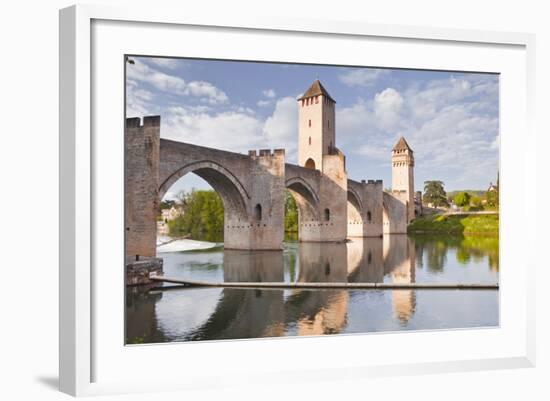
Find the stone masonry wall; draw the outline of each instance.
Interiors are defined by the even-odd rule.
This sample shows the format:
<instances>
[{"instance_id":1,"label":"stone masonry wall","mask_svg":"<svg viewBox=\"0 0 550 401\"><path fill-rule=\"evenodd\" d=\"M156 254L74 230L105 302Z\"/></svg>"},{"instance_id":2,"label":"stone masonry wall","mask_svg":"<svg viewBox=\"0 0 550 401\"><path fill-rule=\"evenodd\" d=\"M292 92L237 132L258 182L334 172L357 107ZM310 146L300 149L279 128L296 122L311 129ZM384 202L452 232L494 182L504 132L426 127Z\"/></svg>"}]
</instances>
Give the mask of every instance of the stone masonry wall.
<instances>
[{"instance_id":1,"label":"stone masonry wall","mask_svg":"<svg viewBox=\"0 0 550 401\"><path fill-rule=\"evenodd\" d=\"M158 207L158 179L160 120L160 116L144 117L142 126L139 118L131 118L126 120L125 139L125 255L156 256L156 218Z\"/></svg>"},{"instance_id":2,"label":"stone masonry wall","mask_svg":"<svg viewBox=\"0 0 550 401\"><path fill-rule=\"evenodd\" d=\"M381 180L371 180L358 182L353 180L348 180L348 237L377 237L382 235L383 219L383 202L382 198L383 188L383 184Z\"/></svg>"},{"instance_id":3,"label":"stone masonry wall","mask_svg":"<svg viewBox=\"0 0 550 401\"><path fill-rule=\"evenodd\" d=\"M384 207L383 222L383 234L407 234L407 224L408 226L407 217L408 212L407 208L408 202L407 203L408 195L407 191L392 191L391 193L385 192L383 194L383 203Z\"/></svg>"},{"instance_id":4,"label":"stone masonry wall","mask_svg":"<svg viewBox=\"0 0 550 401\"><path fill-rule=\"evenodd\" d=\"M258 155L249 153L252 159L250 178L250 215L254 218L249 233L249 249L269 249L273 250L282 249L282 243L284 236L284 204L285 182L285 150L276 150L272 153L268 148L267 150L260 150ZM258 208L261 208L261 219L257 219Z\"/></svg>"}]
</instances>

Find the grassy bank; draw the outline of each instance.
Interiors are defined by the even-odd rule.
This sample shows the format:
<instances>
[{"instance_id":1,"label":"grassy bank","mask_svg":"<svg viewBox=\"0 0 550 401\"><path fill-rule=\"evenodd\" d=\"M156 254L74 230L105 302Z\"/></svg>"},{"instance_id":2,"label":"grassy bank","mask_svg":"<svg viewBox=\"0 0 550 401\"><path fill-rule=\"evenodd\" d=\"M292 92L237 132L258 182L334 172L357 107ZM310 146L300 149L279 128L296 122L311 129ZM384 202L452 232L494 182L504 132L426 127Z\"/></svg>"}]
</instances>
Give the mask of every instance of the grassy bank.
<instances>
[{"instance_id":1,"label":"grassy bank","mask_svg":"<svg viewBox=\"0 0 550 401\"><path fill-rule=\"evenodd\" d=\"M408 233L434 233L482 235L492 235L497 236L499 228L499 215L434 215L421 217L416 219L408 226Z\"/></svg>"}]
</instances>

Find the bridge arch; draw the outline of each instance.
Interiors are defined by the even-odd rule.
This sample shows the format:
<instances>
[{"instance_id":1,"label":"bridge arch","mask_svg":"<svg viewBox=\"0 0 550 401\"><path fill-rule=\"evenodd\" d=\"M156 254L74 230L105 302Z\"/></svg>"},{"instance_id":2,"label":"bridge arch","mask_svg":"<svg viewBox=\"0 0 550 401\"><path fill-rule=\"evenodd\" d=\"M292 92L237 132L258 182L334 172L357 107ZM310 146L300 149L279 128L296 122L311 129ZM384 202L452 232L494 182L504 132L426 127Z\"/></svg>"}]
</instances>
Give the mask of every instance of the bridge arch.
<instances>
[{"instance_id":1,"label":"bridge arch","mask_svg":"<svg viewBox=\"0 0 550 401\"><path fill-rule=\"evenodd\" d=\"M347 197L347 209L348 231L348 236L353 237L362 237L364 232L363 207L361 197L357 193L352 187L348 186Z\"/></svg>"},{"instance_id":2,"label":"bridge arch","mask_svg":"<svg viewBox=\"0 0 550 401\"><path fill-rule=\"evenodd\" d=\"M349 202L361 213L363 211L363 207L361 198L354 188L350 186L348 186L348 191L347 195L348 201Z\"/></svg>"},{"instance_id":3,"label":"bridge arch","mask_svg":"<svg viewBox=\"0 0 550 401\"><path fill-rule=\"evenodd\" d=\"M319 221L319 199L317 194L309 183L301 177L294 177L287 180L285 184L287 189L290 191L295 200L298 207L300 223L302 223L309 221Z\"/></svg>"},{"instance_id":4,"label":"bridge arch","mask_svg":"<svg viewBox=\"0 0 550 401\"><path fill-rule=\"evenodd\" d=\"M180 178L189 173L194 173L206 181L221 197L224 207L224 214L227 220L228 218L233 221L240 221L244 222L249 220L247 209L248 201L250 197L241 182L228 169L216 162L209 160L202 160L189 163L177 169L164 180L159 187L158 195L161 200L170 187Z\"/></svg>"}]
</instances>

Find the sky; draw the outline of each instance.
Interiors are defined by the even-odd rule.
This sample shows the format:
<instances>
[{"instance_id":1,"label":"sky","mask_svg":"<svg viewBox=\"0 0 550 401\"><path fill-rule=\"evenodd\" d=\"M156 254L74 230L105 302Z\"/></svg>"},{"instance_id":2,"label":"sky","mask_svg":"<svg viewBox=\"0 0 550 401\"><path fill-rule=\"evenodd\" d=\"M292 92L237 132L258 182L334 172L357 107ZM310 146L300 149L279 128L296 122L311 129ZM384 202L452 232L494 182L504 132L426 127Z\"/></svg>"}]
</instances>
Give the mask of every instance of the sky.
<instances>
[{"instance_id":1,"label":"sky","mask_svg":"<svg viewBox=\"0 0 550 401\"><path fill-rule=\"evenodd\" d=\"M400 136L404 136L415 154L415 190L422 190L424 181L439 180L444 182L446 190L475 189L484 190L497 178L499 147L499 80L497 74L490 74L356 67L143 57L131 57L135 64L126 63L126 84L127 94L126 117L142 117L148 115L161 115L161 137L178 141L243 153L251 149L270 148L286 148L286 162L297 163L298 111L297 98L318 78L336 102L336 146L345 154L348 177L355 180L368 179L383 179L385 189L391 186L391 149ZM173 184L166 197L171 198L180 190L209 188L208 184L192 173Z\"/></svg>"}]
</instances>

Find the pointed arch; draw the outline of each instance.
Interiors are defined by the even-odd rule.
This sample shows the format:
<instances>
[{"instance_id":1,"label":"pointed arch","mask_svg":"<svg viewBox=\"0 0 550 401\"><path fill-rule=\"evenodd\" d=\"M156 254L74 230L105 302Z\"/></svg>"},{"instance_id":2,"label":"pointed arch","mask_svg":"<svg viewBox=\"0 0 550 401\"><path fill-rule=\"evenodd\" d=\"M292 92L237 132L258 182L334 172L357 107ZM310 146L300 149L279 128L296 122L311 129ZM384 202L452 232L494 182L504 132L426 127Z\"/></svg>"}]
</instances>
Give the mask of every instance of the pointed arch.
<instances>
[{"instance_id":1,"label":"pointed arch","mask_svg":"<svg viewBox=\"0 0 550 401\"><path fill-rule=\"evenodd\" d=\"M231 214L240 221L247 221L248 217L247 208L249 196L246 190L239 180L228 170L220 164L210 160L203 160L190 163L183 166L174 171L159 187L158 194L159 199L162 199L170 187L180 178L189 173L194 173L209 183L212 187L221 197L226 213Z\"/></svg>"}]
</instances>

